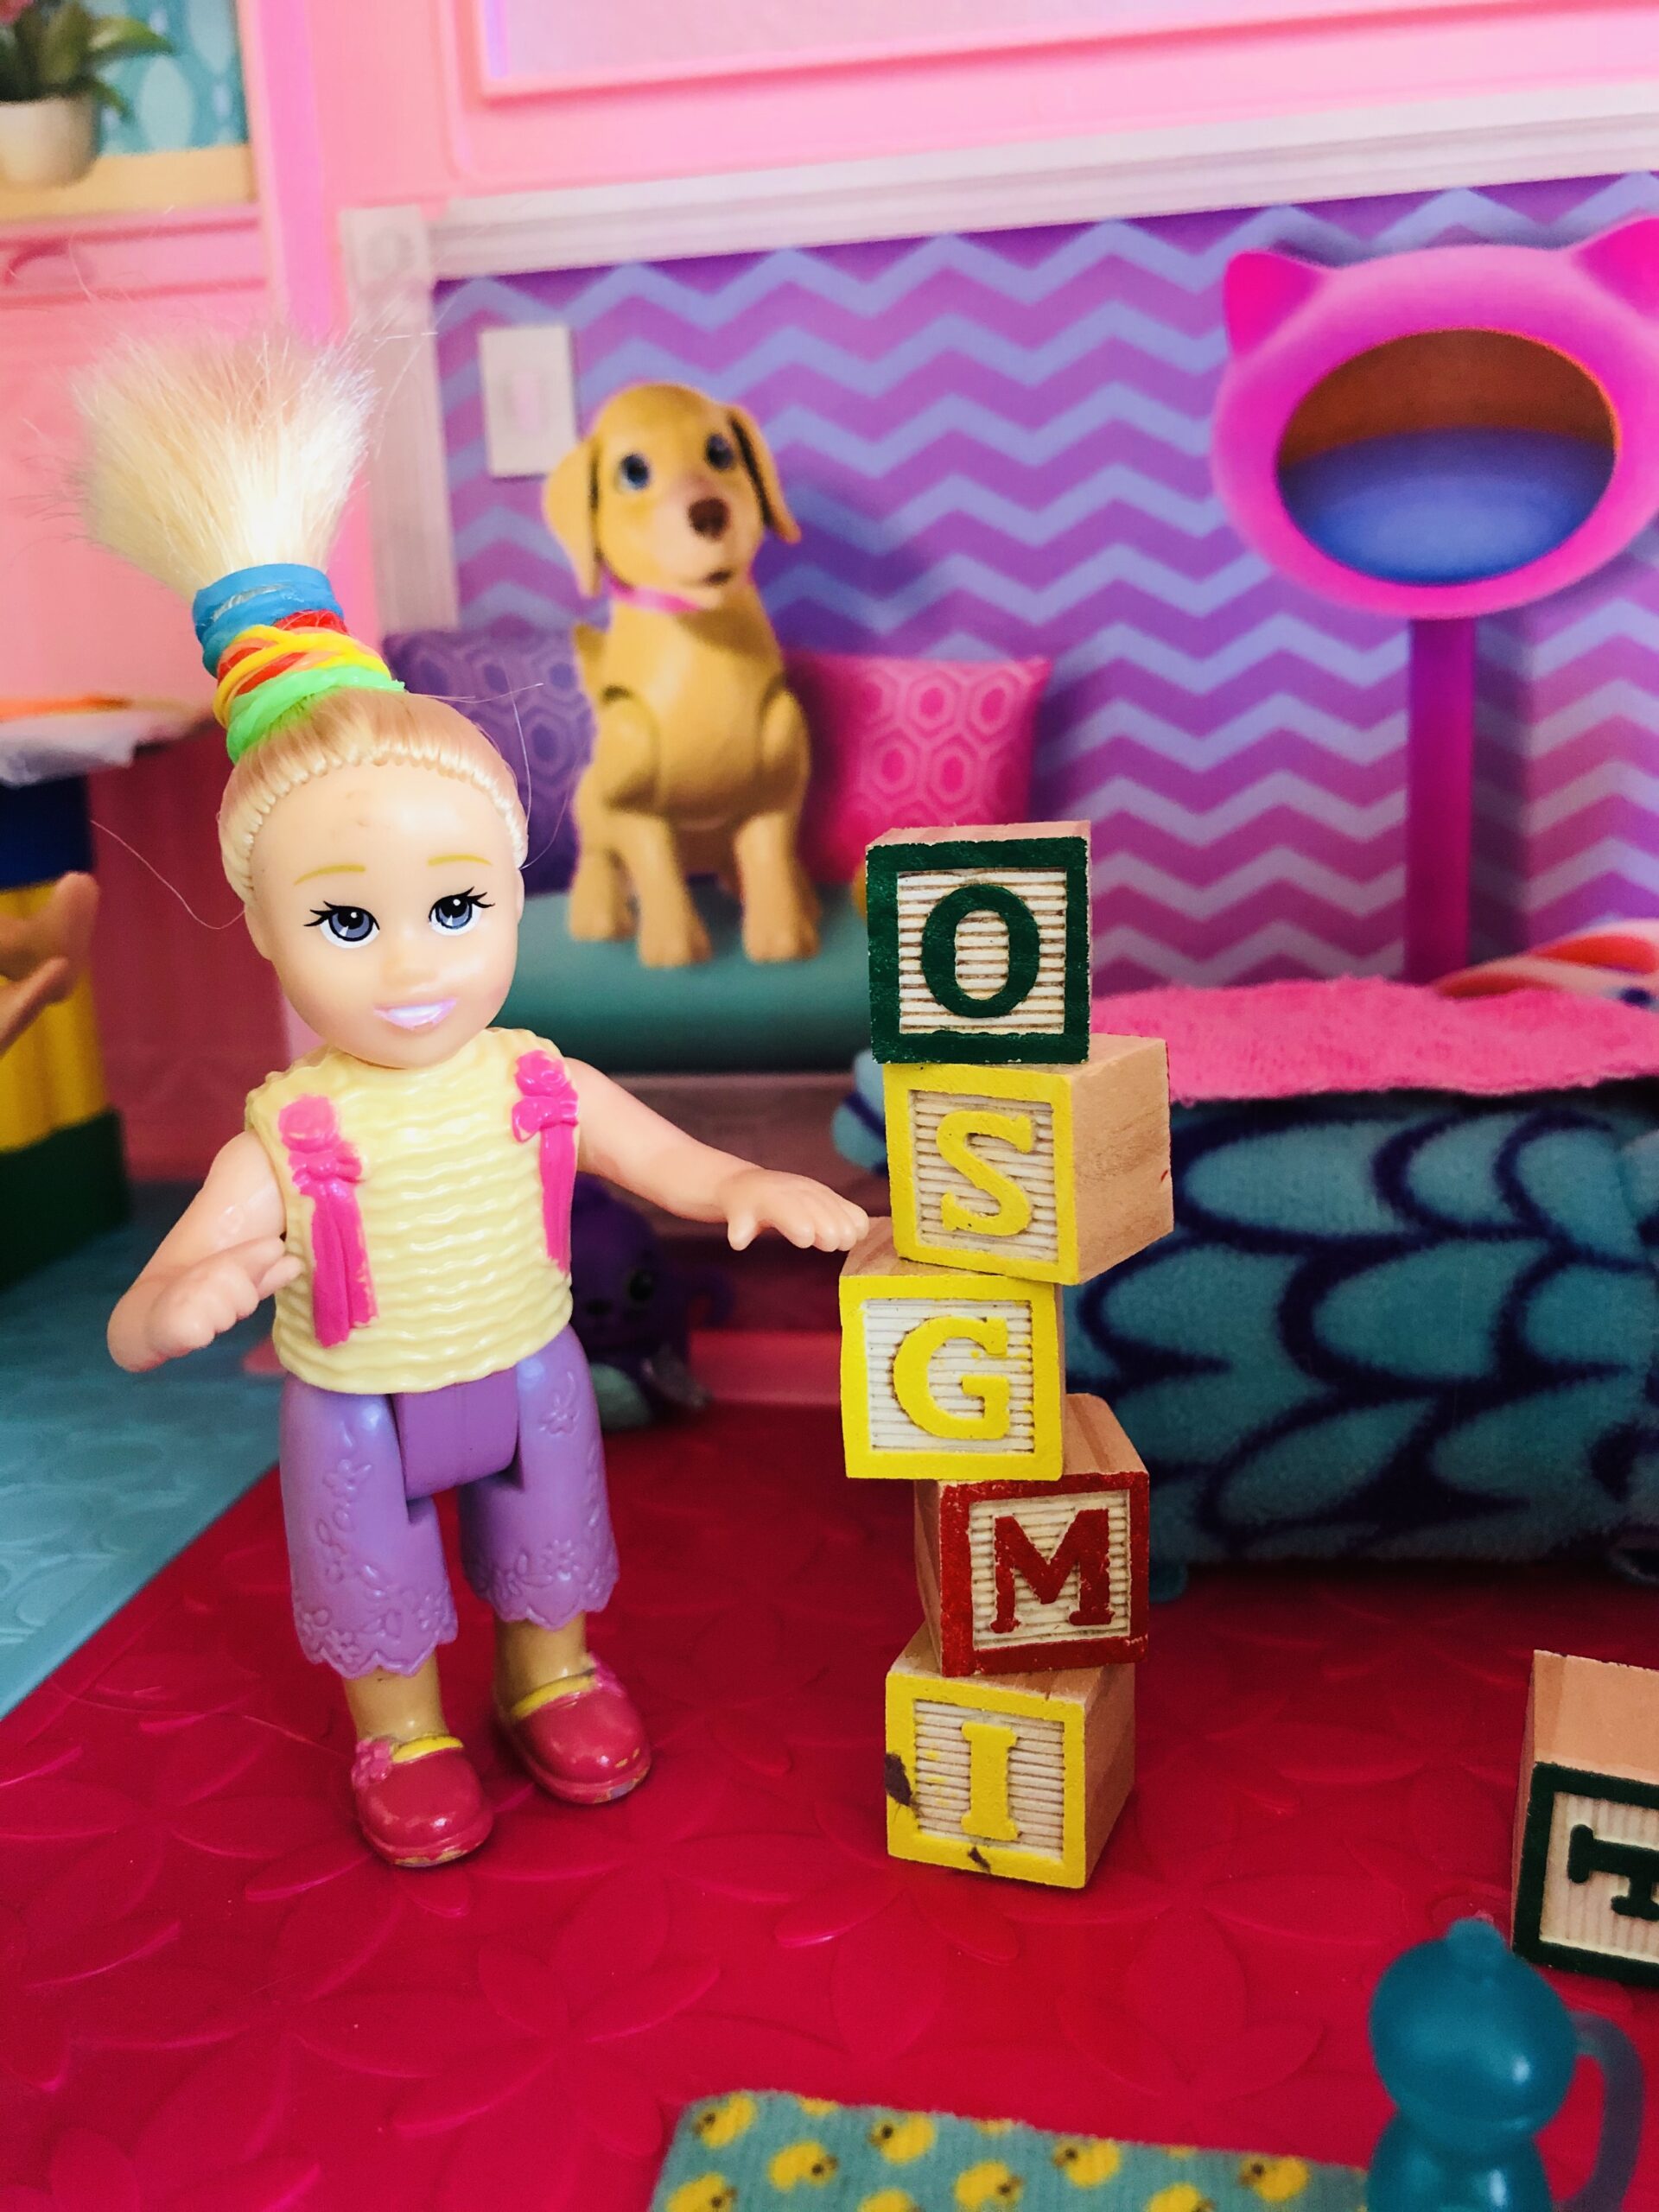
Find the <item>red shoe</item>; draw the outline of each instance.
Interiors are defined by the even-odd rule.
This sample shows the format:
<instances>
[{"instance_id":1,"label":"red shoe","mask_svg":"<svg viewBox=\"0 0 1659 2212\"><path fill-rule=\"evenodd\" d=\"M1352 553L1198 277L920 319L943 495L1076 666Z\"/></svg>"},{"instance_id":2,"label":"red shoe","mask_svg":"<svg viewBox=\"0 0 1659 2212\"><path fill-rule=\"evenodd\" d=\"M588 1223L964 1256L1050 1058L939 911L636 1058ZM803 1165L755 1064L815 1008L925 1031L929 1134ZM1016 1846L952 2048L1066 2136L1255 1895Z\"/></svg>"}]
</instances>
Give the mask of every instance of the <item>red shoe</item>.
<instances>
[{"instance_id":1,"label":"red shoe","mask_svg":"<svg viewBox=\"0 0 1659 2212\"><path fill-rule=\"evenodd\" d=\"M642 1721L627 1694L604 1662L595 1662L588 1671L543 1686L497 1713L501 1726L530 1775L543 1789L560 1801L583 1805L608 1802L629 1793L646 1777L652 1758Z\"/></svg>"},{"instance_id":2,"label":"red shoe","mask_svg":"<svg viewBox=\"0 0 1659 2212\"><path fill-rule=\"evenodd\" d=\"M486 1840L493 1825L493 1812L473 1766L458 1738L440 1734L396 1745L383 1737L359 1741L351 1776L357 1815L365 1839L381 1858L397 1867L418 1868L442 1866L473 1853Z\"/></svg>"}]
</instances>

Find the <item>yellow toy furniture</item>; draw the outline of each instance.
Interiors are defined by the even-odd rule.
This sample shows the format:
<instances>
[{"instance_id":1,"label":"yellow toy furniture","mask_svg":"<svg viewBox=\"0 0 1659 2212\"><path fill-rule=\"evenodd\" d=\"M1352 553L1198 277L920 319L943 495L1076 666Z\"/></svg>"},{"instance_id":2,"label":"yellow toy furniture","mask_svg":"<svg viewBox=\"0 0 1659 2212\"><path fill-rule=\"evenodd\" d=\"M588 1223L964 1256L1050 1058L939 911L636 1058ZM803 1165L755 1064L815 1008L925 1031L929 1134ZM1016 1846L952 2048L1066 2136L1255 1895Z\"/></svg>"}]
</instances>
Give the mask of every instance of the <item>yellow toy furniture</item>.
<instances>
[{"instance_id":1,"label":"yellow toy furniture","mask_svg":"<svg viewBox=\"0 0 1659 2212\"><path fill-rule=\"evenodd\" d=\"M128 1205L119 1126L106 1098L90 983L83 971L65 996L46 1005L0 1055L0 1288L125 1217ZM58 876L83 868L90 856L79 784L64 780L5 791L0 830L0 978L13 967L37 973L36 951L54 950L35 927L59 893Z\"/></svg>"}]
</instances>

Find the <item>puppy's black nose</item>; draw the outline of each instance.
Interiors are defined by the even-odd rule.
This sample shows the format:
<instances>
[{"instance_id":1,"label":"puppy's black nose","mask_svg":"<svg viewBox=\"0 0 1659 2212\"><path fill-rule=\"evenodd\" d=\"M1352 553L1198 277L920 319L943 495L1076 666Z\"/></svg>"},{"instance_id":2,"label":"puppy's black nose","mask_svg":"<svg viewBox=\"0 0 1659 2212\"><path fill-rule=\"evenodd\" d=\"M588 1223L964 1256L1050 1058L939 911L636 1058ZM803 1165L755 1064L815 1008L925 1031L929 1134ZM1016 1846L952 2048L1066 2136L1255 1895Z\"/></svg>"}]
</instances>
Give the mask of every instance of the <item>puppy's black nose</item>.
<instances>
[{"instance_id":1,"label":"puppy's black nose","mask_svg":"<svg viewBox=\"0 0 1659 2212\"><path fill-rule=\"evenodd\" d=\"M689 509L689 519L695 532L706 538L717 539L725 534L729 520L729 510L726 501L715 497L706 497L695 501Z\"/></svg>"}]
</instances>

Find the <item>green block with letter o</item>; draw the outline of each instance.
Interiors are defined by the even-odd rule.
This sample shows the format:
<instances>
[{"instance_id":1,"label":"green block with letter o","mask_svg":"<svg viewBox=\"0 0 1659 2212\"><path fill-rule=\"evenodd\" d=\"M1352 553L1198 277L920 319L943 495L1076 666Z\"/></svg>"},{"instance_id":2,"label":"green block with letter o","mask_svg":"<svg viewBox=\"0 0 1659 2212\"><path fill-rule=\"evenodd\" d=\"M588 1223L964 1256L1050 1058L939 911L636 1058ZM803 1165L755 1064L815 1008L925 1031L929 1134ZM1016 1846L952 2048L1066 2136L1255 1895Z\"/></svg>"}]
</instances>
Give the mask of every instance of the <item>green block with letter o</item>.
<instances>
[{"instance_id":1,"label":"green block with letter o","mask_svg":"<svg viewBox=\"0 0 1659 2212\"><path fill-rule=\"evenodd\" d=\"M893 831L869 847L867 874L873 1050L878 1062L1072 1065L1088 1058L1090 1005L1089 842L1085 823L1066 823L930 832Z\"/></svg>"}]
</instances>

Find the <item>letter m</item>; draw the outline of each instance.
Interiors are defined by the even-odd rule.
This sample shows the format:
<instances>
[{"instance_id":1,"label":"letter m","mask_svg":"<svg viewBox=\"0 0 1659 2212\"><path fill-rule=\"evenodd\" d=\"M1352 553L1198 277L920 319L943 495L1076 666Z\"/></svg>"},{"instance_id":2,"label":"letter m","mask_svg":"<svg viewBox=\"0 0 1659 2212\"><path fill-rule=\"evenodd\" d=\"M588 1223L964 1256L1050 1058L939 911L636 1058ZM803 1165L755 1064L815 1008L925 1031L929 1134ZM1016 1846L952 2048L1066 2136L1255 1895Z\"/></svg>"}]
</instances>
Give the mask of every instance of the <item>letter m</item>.
<instances>
[{"instance_id":1,"label":"letter m","mask_svg":"<svg viewBox=\"0 0 1659 2212\"><path fill-rule=\"evenodd\" d=\"M1114 1516L1109 1509L1098 1508L1077 1512L1052 1556L1045 1555L1016 1516L998 1516L994 1524L994 1564L996 1609L994 1631L1003 1636L1018 1629L1015 1583L1020 1577L1041 1605L1055 1605L1074 1568L1078 1573L1078 1603L1069 1617L1071 1626L1108 1626L1112 1618L1110 1556Z\"/></svg>"}]
</instances>

